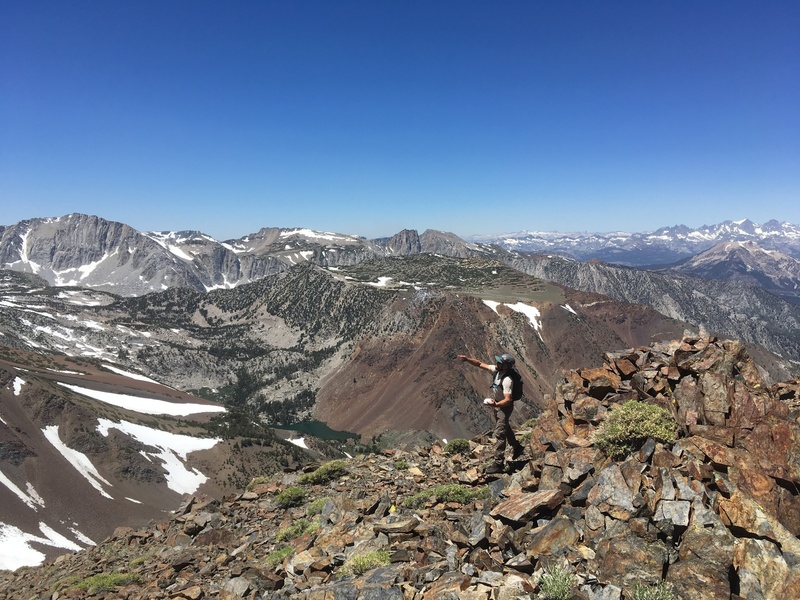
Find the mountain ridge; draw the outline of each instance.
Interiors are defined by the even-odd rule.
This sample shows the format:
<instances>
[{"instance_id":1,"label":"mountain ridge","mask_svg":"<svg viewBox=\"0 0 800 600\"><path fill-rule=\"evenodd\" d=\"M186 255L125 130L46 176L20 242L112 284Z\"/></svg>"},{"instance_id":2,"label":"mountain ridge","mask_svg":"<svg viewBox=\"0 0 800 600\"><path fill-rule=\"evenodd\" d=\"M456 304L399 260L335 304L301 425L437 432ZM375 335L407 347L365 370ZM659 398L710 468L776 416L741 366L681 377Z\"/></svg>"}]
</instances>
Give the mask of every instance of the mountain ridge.
<instances>
[{"instance_id":1,"label":"mountain ridge","mask_svg":"<svg viewBox=\"0 0 800 600\"><path fill-rule=\"evenodd\" d=\"M660 228L652 232L631 233L627 232L592 233L580 232L572 233L521 231L517 233L467 236L470 241L497 245L507 250L522 252L557 254L583 261L594 259L617 264L640 267L670 264L699 253L723 241L752 241L769 250L778 250L796 258L800 258L800 226L775 220L759 225L747 219L736 221L727 221L714 225L704 225L696 229L681 225Z\"/></svg>"}]
</instances>

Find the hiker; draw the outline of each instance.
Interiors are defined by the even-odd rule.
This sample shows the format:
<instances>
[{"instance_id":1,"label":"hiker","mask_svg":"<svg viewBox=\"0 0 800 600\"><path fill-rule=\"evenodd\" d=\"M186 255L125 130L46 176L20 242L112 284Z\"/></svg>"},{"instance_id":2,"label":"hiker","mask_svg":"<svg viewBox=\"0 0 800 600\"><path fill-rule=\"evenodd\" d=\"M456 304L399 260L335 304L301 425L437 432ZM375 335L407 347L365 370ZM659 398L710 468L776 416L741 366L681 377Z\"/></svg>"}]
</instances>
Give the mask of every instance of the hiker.
<instances>
[{"instance_id":1,"label":"hiker","mask_svg":"<svg viewBox=\"0 0 800 600\"><path fill-rule=\"evenodd\" d=\"M484 471L488 474L495 474L503 472L504 468L506 446L510 445L513 451L512 460L518 458L524 451L524 447L517 440L509 422L514 406L514 381L521 382L521 377L514 367L515 359L510 355L505 353L495 357L495 364L488 364L476 359L461 354L457 358L474 366L482 368L494 373L491 389L493 396L483 401L486 405L494 409L495 421L494 435L496 439L493 463Z\"/></svg>"}]
</instances>

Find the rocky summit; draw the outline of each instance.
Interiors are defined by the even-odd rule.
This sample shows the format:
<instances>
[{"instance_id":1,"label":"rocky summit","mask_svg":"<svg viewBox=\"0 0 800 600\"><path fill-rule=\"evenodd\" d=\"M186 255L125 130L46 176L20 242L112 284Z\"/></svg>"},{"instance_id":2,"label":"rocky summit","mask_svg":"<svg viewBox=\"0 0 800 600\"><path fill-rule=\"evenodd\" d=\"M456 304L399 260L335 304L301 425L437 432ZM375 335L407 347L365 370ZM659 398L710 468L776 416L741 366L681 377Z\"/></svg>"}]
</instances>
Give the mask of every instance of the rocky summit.
<instances>
[{"instance_id":1,"label":"rocky summit","mask_svg":"<svg viewBox=\"0 0 800 600\"><path fill-rule=\"evenodd\" d=\"M76 598L173 599L239 599L298 598L308 600L394 598L407 600L553 598L547 586L559 572L572 585L564 598L584 600L624 600L638 598L784 600L800 596L800 379L766 387L757 366L738 342L686 336L681 340L605 354L603 366L570 371L560 380L542 413L516 430L527 451L519 460L508 461L506 472L489 478L482 471L491 455L492 440L486 435L354 457L254 480L246 490L222 499L189 496L167 521L141 529L120 528L96 547L60 557L48 565L0 574L0 597L27 600ZM599 440L613 417L632 403L662 408L676 428L674 440L629 437L630 451L612 456ZM644 596L642 590L658 590L662 595Z\"/></svg>"}]
</instances>

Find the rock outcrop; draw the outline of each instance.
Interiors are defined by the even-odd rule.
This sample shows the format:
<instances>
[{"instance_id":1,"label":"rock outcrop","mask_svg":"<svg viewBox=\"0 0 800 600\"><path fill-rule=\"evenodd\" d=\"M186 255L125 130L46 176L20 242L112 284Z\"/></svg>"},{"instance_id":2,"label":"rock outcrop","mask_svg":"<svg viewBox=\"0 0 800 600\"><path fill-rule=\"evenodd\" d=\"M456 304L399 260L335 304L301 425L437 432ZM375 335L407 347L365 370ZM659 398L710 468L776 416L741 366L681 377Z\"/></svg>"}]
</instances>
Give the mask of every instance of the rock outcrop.
<instances>
[{"instance_id":1,"label":"rock outcrop","mask_svg":"<svg viewBox=\"0 0 800 600\"><path fill-rule=\"evenodd\" d=\"M222 501L190 497L169 520L141 530L121 529L95 548L62 557L44 567L0 575L0 596L16 599L77 597L142 599L389 598L421 600L449 598L486 599L534 598L541 592L545 568L558 566L575 574L574 600L620 600L632 598L636 586L672 585L676 599L777 600L800 597L800 427L797 416L799 380L767 387L739 342L686 337L681 341L607 354L603 367L571 371L558 383L548 410L516 432L527 442L527 454L500 477L486 479L480 466L491 455L491 440L482 435L471 440L463 454L450 454L448 445L401 449L344 460L330 481L298 472L281 473ZM680 436L670 445L648 438L622 459L606 457L594 443L598 428L622 403L632 400L660 405L676 418ZM381 566L353 570L354 558L380 556ZM103 574L129 577L106 589L99 582Z\"/></svg>"}]
</instances>

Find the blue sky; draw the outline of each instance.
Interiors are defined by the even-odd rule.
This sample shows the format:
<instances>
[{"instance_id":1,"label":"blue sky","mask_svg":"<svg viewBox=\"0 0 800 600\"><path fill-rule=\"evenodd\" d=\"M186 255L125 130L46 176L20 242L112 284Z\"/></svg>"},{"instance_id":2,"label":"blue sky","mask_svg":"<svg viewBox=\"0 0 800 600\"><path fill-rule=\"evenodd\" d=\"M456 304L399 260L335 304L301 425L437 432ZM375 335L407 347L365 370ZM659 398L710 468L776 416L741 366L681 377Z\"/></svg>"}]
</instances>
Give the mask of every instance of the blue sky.
<instances>
[{"instance_id":1,"label":"blue sky","mask_svg":"<svg viewBox=\"0 0 800 600\"><path fill-rule=\"evenodd\" d=\"M669 224L697 226L746 217L761 223L773 218L800 224L800 1L512 1L362 0L223 2L172 0L31 2L2 2L0 12L0 224L79 211L123 222L141 230L200 230L224 241L268 226L301 227L374 237L391 235L405 228L446 230L462 235L519 231L650 231Z\"/></svg>"}]
</instances>

